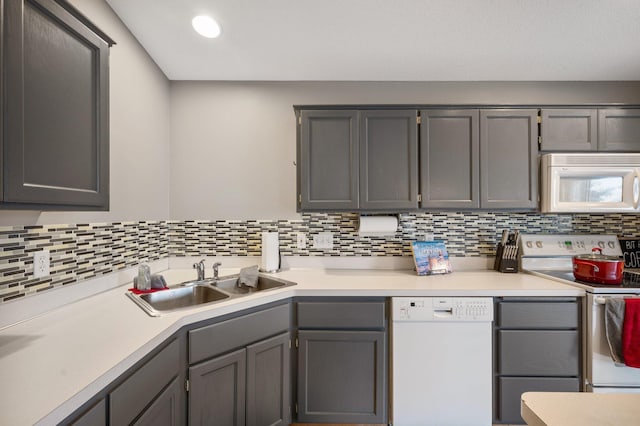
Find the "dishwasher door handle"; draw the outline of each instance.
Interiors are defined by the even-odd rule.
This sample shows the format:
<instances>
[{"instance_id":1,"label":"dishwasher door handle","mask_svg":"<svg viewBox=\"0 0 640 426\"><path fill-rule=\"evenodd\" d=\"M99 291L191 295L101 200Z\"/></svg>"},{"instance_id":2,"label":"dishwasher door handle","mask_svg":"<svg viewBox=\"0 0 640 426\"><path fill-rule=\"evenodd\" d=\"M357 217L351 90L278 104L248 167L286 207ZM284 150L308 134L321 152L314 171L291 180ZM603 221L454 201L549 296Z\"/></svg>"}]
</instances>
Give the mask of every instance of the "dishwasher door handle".
<instances>
[{"instance_id":1,"label":"dishwasher door handle","mask_svg":"<svg viewBox=\"0 0 640 426\"><path fill-rule=\"evenodd\" d=\"M448 308L450 309L434 309L433 312L433 316L437 318L443 318L452 317L453 315L453 308Z\"/></svg>"}]
</instances>

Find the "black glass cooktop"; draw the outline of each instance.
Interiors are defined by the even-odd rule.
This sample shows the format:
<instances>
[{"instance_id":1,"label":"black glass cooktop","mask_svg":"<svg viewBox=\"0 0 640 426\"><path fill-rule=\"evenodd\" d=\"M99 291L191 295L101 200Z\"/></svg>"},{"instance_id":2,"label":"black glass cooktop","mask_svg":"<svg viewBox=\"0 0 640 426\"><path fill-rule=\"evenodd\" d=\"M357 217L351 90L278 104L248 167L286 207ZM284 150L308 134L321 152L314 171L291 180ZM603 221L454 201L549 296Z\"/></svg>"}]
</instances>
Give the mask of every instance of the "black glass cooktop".
<instances>
[{"instance_id":1,"label":"black glass cooktop","mask_svg":"<svg viewBox=\"0 0 640 426\"><path fill-rule=\"evenodd\" d=\"M621 288L640 288L640 270L635 270L631 271L625 270L623 274L623 280L621 284L600 284L577 280L574 276L572 271L563 271L546 270L542 271L535 271L540 273L576 283L585 286L596 288L606 288L610 289Z\"/></svg>"}]
</instances>

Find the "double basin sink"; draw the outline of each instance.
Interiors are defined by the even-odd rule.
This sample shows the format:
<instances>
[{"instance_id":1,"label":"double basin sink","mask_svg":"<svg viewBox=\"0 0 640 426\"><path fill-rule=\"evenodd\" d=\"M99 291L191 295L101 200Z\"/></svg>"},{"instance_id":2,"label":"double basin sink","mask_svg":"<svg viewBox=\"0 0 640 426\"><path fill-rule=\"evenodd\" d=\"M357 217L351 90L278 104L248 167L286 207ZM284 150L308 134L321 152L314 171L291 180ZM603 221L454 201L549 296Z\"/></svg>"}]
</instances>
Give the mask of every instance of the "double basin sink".
<instances>
[{"instance_id":1,"label":"double basin sink","mask_svg":"<svg viewBox=\"0 0 640 426\"><path fill-rule=\"evenodd\" d=\"M130 298L150 316L159 316L163 312L170 312L175 310L209 304L270 290L296 285L296 283L259 274L256 287L250 287L238 283L239 276L235 275L199 281L189 281L162 291L137 295L130 292L126 294Z\"/></svg>"}]
</instances>

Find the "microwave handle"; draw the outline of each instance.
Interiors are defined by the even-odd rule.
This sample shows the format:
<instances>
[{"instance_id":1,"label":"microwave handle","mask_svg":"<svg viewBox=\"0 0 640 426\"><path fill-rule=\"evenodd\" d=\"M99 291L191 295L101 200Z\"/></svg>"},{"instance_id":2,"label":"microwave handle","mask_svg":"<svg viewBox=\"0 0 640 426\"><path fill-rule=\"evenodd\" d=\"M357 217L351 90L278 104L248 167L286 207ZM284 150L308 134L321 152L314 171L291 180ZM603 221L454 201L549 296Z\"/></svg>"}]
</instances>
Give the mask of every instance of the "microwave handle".
<instances>
[{"instance_id":1,"label":"microwave handle","mask_svg":"<svg viewBox=\"0 0 640 426\"><path fill-rule=\"evenodd\" d=\"M638 210L638 208L640 204L640 170L636 168L635 173L635 175L633 183L633 206L634 210Z\"/></svg>"}]
</instances>

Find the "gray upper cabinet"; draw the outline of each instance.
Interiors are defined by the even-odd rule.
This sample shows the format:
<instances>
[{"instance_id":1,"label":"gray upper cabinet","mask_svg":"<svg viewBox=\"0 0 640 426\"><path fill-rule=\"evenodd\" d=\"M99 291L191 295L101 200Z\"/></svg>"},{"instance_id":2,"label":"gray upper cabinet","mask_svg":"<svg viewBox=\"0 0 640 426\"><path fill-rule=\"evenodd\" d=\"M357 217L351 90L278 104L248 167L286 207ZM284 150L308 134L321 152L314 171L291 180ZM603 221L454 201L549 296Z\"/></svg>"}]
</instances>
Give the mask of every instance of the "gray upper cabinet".
<instances>
[{"instance_id":1,"label":"gray upper cabinet","mask_svg":"<svg viewBox=\"0 0 640 426\"><path fill-rule=\"evenodd\" d=\"M596 151L598 148L598 113L597 109L587 109L574 108L570 109L541 109L541 142L540 149L543 151Z\"/></svg>"},{"instance_id":2,"label":"gray upper cabinet","mask_svg":"<svg viewBox=\"0 0 640 426\"><path fill-rule=\"evenodd\" d=\"M445 110L420 110L421 121L420 134L420 192L422 196L421 208L478 208L480 204L479 197L479 114L478 110Z\"/></svg>"},{"instance_id":3,"label":"gray upper cabinet","mask_svg":"<svg viewBox=\"0 0 640 426\"><path fill-rule=\"evenodd\" d=\"M360 208L364 210L399 210L414 209L418 208L418 155L417 132L417 110L400 110L398 111L361 111L360 124Z\"/></svg>"},{"instance_id":4,"label":"gray upper cabinet","mask_svg":"<svg viewBox=\"0 0 640 426\"><path fill-rule=\"evenodd\" d=\"M488 109L480 111L480 156L481 208L512 209L535 209L538 203L537 136L537 109Z\"/></svg>"},{"instance_id":5,"label":"gray upper cabinet","mask_svg":"<svg viewBox=\"0 0 640 426\"><path fill-rule=\"evenodd\" d=\"M417 110L332 110L301 110L299 115L298 154L298 210L303 211L381 211L418 209Z\"/></svg>"},{"instance_id":6,"label":"gray upper cabinet","mask_svg":"<svg viewBox=\"0 0 640 426\"><path fill-rule=\"evenodd\" d=\"M109 158L108 59L110 40L67 3L50 0L15 0L4 2L3 52L2 118L3 122L2 201L4 207L46 209L107 210L109 198Z\"/></svg>"},{"instance_id":7,"label":"gray upper cabinet","mask_svg":"<svg viewBox=\"0 0 640 426\"><path fill-rule=\"evenodd\" d=\"M601 151L640 152L640 109L607 108L605 109L599 109L598 122L598 149Z\"/></svg>"},{"instance_id":8,"label":"gray upper cabinet","mask_svg":"<svg viewBox=\"0 0 640 426\"><path fill-rule=\"evenodd\" d=\"M354 210L358 208L358 112L338 110L324 111L306 110L300 112L299 156L298 160L299 186L298 205L300 210Z\"/></svg>"}]
</instances>

